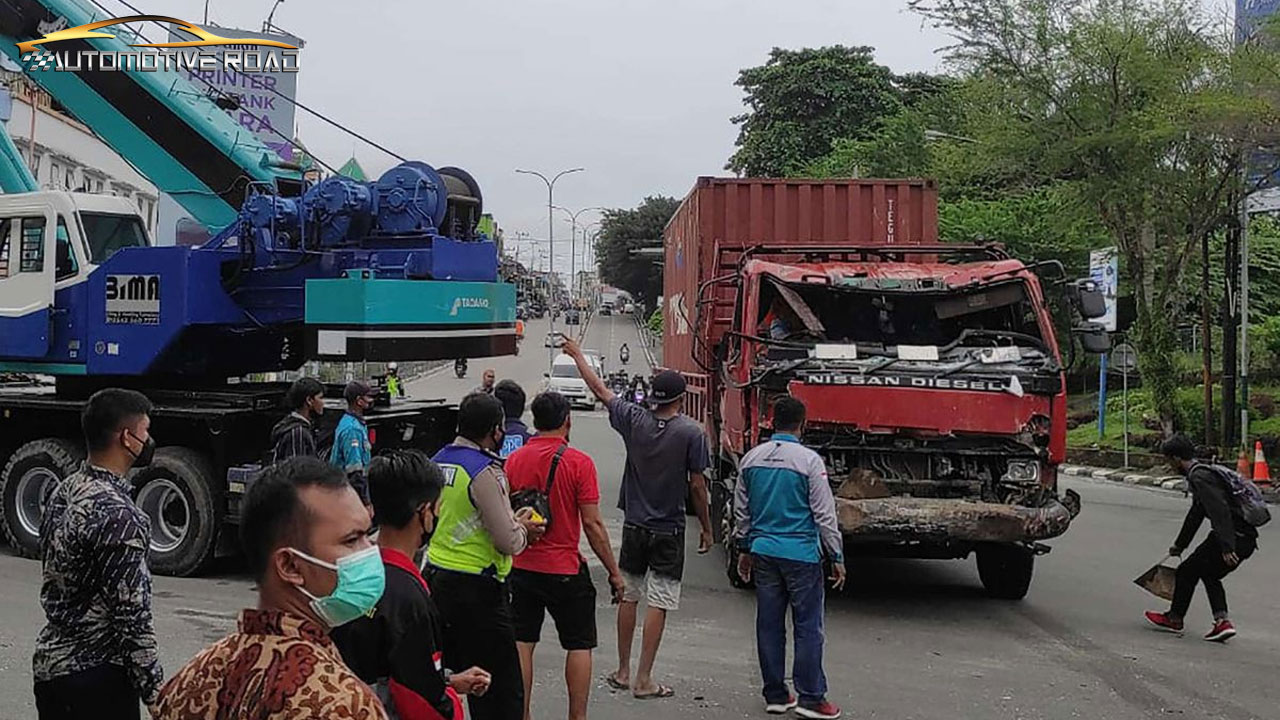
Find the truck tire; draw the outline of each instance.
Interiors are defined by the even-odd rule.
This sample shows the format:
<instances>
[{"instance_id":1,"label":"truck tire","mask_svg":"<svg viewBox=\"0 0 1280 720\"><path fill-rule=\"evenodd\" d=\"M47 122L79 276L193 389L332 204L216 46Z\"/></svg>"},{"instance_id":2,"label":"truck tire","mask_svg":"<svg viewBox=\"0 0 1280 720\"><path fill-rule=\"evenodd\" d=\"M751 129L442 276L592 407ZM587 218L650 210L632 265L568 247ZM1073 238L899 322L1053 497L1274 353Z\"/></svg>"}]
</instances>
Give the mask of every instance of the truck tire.
<instances>
[{"instance_id":1,"label":"truck tire","mask_svg":"<svg viewBox=\"0 0 1280 720\"><path fill-rule=\"evenodd\" d=\"M722 542L725 549L726 565L726 573L731 587L742 590L754 589L753 583L741 577L738 571L738 565L740 554L733 536L734 513L733 508L733 494L726 489L724 502L719 506L723 508L720 512L722 518L720 524L721 528Z\"/></svg>"},{"instance_id":2,"label":"truck tire","mask_svg":"<svg viewBox=\"0 0 1280 720\"><path fill-rule=\"evenodd\" d=\"M1008 600L1022 600L1028 592L1032 580L1034 564L1034 553L1021 545L1005 545L987 545L977 549L977 563L979 575L984 587L991 597Z\"/></svg>"},{"instance_id":3,"label":"truck tire","mask_svg":"<svg viewBox=\"0 0 1280 720\"><path fill-rule=\"evenodd\" d=\"M164 447L157 450L151 464L139 470L133 479L138 507L148 516L151 526L150 568L158 575L188 576L200 573L213 559L224 514L222 484L216 476L212 464L199 451L182 447Z\"/></svg>"},{"instance_id":4,"label":"truck tire","mask_svg":"<svg viewBox=\"0 0 1280 720\"><path fill-rule=\"evenodd\" d=\"M0 525L10 546L23 557L38 558L41 553L39 532L46 501L57 483L79 469L85 457L83 449L76 443L68 440L51 438L31 441L18 448L12 455L0 474L0 495L3 511L0 515Z\"/></svg>"}]
</instances>

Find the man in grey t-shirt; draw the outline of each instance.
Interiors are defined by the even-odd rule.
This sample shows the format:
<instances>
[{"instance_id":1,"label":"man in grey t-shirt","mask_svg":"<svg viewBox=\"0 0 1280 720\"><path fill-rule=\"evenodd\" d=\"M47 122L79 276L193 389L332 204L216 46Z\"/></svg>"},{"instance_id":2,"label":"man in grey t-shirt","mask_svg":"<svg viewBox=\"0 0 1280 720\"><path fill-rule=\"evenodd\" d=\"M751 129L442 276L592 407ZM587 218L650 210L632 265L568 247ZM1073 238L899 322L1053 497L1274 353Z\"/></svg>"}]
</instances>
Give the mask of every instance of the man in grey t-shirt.
<instances>
[{"instance_id":1,"label":"man in grey t-shirt","mask_svg":"<svg viewBox=\"0 0 1280 720\"><path fill-rule=\"evenodd\" d=\"M581 376L594 393L609 409L611 425L623 438L627 451L619 506L626 514L619 563L627 586L618 611L619 636L628 640L619 644L619 669L607 678L612 687L630 690L638 698L670 697L674 691L653 681L652 671L665 626L666 612L678 609L683 570L686 497L689 491L701 527L699 553L708 553L713 542L707 489L704 473L709 464L708 442L700 425L681 413L686 382L678 372L664 371L655 378L649 398L656 406L652 410L617 397L594 371L576 342L566 339L563 351L575 360ZM631 644L637 620L638 603L643 595L648 605L639 667L633 679L630 669Z\"/></svg>"}]
</instances>

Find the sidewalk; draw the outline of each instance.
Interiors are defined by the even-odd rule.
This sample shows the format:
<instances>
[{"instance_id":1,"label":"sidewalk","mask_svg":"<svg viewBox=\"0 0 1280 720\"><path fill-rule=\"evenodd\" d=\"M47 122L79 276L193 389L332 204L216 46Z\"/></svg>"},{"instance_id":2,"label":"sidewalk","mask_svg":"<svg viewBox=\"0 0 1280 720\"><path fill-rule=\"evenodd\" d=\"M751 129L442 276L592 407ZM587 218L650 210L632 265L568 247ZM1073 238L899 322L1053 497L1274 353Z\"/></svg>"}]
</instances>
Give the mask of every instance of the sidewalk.
<instances>
[{"instance_id":1,"label":"sidewalk","mask_svg":"<svg viewBox=\"0 0 1280 720\"><path fill-rule=\"evenodd\" d=\"M1164 474L1157 474L1153 471L1122 470L1101 468L1081 465L1065 464L1059 466L1059 473L1063 475L1168 490L1185 492L1187 488L1186 479L1180 476ZM1269 503L1280 504L1280 488L1263 486L1262 490Z\"/></svg>"}]
</instances>

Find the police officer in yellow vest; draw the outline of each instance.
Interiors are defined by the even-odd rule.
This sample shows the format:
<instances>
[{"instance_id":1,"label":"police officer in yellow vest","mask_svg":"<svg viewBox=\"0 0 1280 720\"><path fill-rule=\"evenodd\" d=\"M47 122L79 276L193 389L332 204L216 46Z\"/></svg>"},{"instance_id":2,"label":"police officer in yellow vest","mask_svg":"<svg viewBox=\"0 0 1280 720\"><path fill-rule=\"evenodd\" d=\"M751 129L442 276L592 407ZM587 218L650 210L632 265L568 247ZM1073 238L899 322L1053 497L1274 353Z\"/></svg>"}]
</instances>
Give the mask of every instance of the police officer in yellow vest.
<instances>
[{"instance_id":1,"label":"police officer in yellow vest","mask_svg":"<svg viewBox=\"0 0 1280 720\"><path fill-rule=\"evenodd\" d=\"M389 395L393 398L404 397L405 393L398 374L398 363L392 362L387 365L386 372L386 384Z\"/></svg>"},{"instance_id":2,"label":"police officer in yellow vest","mask_svg":"<svg viewBox=\"0 0 1280 720\"><path fill-rule=\"evenodd\" d=\"M463 400L458 411L458 437L433 458L446 474L438 518L428 551L432 592L444 621L444 665L451 668L482 667L493 676L488 693L468 700L473 720L520 720L523 716L523 687L506 578L512 567L512 558L545 533L545 520L533 521L528 509L513 514L509 498L509 487L496 451L502 447L505 418L502 404L492 395L474 392Z\"/></svg>"}]
</instances>

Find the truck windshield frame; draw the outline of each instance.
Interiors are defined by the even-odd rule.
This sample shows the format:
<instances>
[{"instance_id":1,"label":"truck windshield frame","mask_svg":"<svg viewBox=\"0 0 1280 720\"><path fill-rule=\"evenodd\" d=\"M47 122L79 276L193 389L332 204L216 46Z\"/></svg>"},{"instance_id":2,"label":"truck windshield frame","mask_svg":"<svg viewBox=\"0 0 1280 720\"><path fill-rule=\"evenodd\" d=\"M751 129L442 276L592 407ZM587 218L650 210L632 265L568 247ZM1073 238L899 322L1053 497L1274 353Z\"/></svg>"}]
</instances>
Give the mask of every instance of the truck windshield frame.
<instances>
[{"instance_id":1,"label":"truck windshield frame","mask_svg":"<svg viewBox=\"0 0 1280 720\"><path fill-rule=\"evenodd\" d=\"M964 330L981 330L984 337L1007 331L1013 340L1035 340L1036 346L1046 346L1043 318L1025 278L1014 278L972 287L922 290L901 290L804 283L784 283L770 276L771 283L761 283L756 324L748 332L766 340L788 344L815 344L819 342L883 346L910 345L952 347L964 337ZM814 334L812 322L805 322L793 308L796 296L808 307L802 308L818 320L823 334ZM785 287L794 298L789 302L771 285L776 282Z\"/></svg>"},{"instance_id":2,"label":"truck windshield frame","mask_svg":"<svg viewBox=\"0 0 1280 720\"><path fill-rule=\"evenodd\" d=\"M140 218L134 215L86 211L82 211L80 215L82 228L92 264L102 264L119 250L130 247L146 247L150 245L145 229Z\"/></svg>"}]
</instances>

